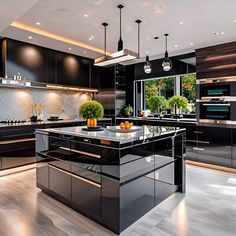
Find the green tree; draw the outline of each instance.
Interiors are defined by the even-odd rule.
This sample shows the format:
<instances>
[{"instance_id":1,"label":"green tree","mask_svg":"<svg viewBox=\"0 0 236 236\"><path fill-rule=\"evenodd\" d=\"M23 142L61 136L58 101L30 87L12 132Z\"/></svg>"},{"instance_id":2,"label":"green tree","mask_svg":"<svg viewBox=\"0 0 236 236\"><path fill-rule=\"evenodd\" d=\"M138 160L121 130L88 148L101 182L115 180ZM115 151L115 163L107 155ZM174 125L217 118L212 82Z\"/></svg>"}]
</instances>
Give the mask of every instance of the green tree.
<instances>
[{"instance_id":1,"label":"green tree","mask_svg":"<svg viewBox=\"0 0 236 236\"><path fill-rule=\"evenodd\" d=\"M196 98L196 75L194 74L187 74L181 77L182 81L182 95L186 97L188 99L189 103L191 103L195 102Z\"/></svg>"}]
</instances>

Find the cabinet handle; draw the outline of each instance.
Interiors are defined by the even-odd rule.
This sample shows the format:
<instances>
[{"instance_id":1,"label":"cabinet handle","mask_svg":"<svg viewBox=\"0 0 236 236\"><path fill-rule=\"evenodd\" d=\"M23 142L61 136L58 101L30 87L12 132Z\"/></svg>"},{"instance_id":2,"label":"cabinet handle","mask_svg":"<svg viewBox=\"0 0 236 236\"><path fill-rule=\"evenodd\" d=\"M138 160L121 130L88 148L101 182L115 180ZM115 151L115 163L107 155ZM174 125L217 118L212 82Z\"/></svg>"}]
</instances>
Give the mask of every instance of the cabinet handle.
<instances>
[{"instance_id":1,"label":"cabinet handle","mask_svg":"<svg viewBox=\"0 0 236 236\"><path fill-rule=\"evenodd\" d=\"M73 152L76 153L77 153L89 156L99 159L102 157L99 155L98 155L91 153L86 152L78 150L68 148L64 147L59 147L60 149Z\"/></svg>"},{"instance_id":2,"label":"cabinet handle","mask_svg":"<svg viewBox=\"0 0 236 236\"><path fill-rule=\"evenodd\" d=\"M204 148L194 147L192 148L195 150L200 151L204 151L205 149Z\"/></svg>"},{"instance_id":3,"label":"cabinet handle","mask_svg":"<svg viewBox=\"0 0 236 236\"><path fill-rule=\"evenodd\" d=\"M12 140L4 141L0 141L0 145L8 144L12 144L16 143L23 142L35 141L35 138L28 138L24 139L20 139Z\"/></svg>"},{"instance_id":4,"label":"cabinet handle","mask_svg":"<svg viewBox=\"0 0 236 236\"><path fill-rule=\"evenodd\" d=\"M200 131L194 131L195 134L202 134L204 132Z\"/></svg>"},{"instance_id":5,"label":"cabinet handle","mask_svg":"<svg viewBox=\"0 0 236 236\"><path fill-rule=\"evenodd\" d=\"M191 142L205 144L210 144L210 142L206 141L190 140L186 140L186 142Z\"/></svg>"},{"instance_id":6,"label":"cabinet handle","mask_svg":"<svg viewBox=\"0 0 236 236\"><path fill-rule=\"evenodd\" d=\"M96 183L96 182L91 181L85 178L78 176L74 174L60 169L60 168L53 166L50 164L48 164L49 167L56 170L68 175L80 180L87 183L95 186L101 188L101 184Z\"/></svg>"}]
</instances>

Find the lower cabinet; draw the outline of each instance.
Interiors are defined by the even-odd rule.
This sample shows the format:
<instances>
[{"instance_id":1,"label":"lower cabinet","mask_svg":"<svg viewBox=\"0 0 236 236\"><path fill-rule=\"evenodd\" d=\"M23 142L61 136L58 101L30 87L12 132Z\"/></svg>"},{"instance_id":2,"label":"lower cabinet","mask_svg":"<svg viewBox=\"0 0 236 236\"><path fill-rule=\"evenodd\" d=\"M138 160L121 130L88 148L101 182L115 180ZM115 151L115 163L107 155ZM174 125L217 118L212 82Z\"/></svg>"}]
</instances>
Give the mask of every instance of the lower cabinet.
<instances>
[{"instance_id":1,"label":"lower cabinet","mask_svg":"<svg viewBox=\"0 0 236 236\"><path fill-rule=\"evenodd\" d=\"M186 150L186 156L187 160L198 161L198 157L197 146L195 145L196 146L188 144L187 143Z\"/></svg>"},{"instance_id":2,"label":"lower cabinet","mask_svg":"<svg viewBox=\"0 0 236 236\"><path fill-rule=\"evenodd\" d=\"M226 146L208 145L199 145L198 150L198 161L200 162L204 162L217 165L225 166L227 167L231 167L232 162L231 153L231 146Z\"/></svg>"},{"instance_id":3,"label":"lower cabinet","mask_svg":"<svg viewBox=\"0 0 236 236\"><path fill-rule=\"evenodd\" d=\"M47 163L43 162L40 162L36 164L37 166L36 171L37 187L38 187L42 189L48 189L49 187L49 168Z\"/></svg>"},{"instance_id":4,"label":"lower cabinet","mask_svg":"<svg viewBox=\"0 0 236 236\"><path fill-rule=\"evenodd\" d=\"M174 163L172 163L156 171L155 172L155 205L159 204L162 201L172 194L177 191L177 186L173 184L175 183L174 176Z\"/></svg>"},{"instance_id":5,"label":"lower cabinet","mask_svg":"<svg viewBox=\"0 0 236 236\"><path fill-rule=\"evenodd\" d=\"M72 202L87 214L90 215L100 215L101 213L101 185L80 177L79 176L77 177L72 177Z\"/></svg>"},{"instance_id":6,"label":"lower cabinet","mask_svg":"<svg viewBox=\"0 0 236 236\"><path fill-rule=\"evenodd\" d=\"M71 200L71 185L72 177L63 171L56 167L53 167L49 165L49 189L55 193L68 200Z\"/></svg>"},{"instance_id":7,"label":"lower cabinet","mask_svg":"<svg viewBox=\"0 0 236 236\"><path fill-rule=\"evenodd\" d=\"M233 168L236 168L236 146L233 146L232 149L232 164Z\"/></svg>"}]
</instances>

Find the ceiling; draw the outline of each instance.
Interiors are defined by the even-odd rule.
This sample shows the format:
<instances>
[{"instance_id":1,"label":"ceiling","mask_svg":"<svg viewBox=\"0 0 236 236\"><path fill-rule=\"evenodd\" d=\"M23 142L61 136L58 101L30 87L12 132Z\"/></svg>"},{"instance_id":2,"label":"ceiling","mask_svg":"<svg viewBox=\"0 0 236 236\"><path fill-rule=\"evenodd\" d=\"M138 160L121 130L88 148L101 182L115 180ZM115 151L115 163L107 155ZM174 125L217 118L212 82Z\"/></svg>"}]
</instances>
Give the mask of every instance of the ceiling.
<instances>
[{"instance_id":1,"label":"ceiling","mask_svg":"<svg viewBox=\"0 0 236 236\"><path fill-rule=\"evenodd\" d=\"M116 51L119 34L119 11L116 6L121 3L125 6L123 10L123 35L124 47L137 52L137 28L136 19L141 19L141 57L145 57L147 50L152 59L162 57L164 53L165 41L163 34L169 33L168 48L170 57L171 56L192 52L197 48L228 42L235 41L236 25L236 0L207 0L203 1L195 0L183 0L179 1L173 0L106 0L32 0L7 0L9 1L1 0L1 4L3 2L10 3L4 7L0 6L0 21L2 25L2 17L9 26L14 21L13 25L5 29L0 24L0 35L43 46L87 57L94 58L102 55L104 40L104 32L101 23L106 21L109 25L107 31L107 47L110 52ZM13 6L20 11L11 18L7 15L5 10ZM159 36L159 39L154 39L155 36ZM94 39L88 40L93 35ZM35 24L40 21L40 25ZM219 31L219 35L214 34ZM31 35L32 39L27 38Z\"/></svg>"}]
</instances>

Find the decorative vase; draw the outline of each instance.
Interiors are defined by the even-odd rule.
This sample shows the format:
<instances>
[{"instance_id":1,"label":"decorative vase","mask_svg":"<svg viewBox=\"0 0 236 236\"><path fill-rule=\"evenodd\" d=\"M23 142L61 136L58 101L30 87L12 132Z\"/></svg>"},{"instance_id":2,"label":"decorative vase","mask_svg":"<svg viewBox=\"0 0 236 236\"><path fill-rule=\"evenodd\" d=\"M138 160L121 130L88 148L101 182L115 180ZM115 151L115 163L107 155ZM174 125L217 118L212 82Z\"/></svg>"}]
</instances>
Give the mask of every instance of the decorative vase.
<instances>
[{"instance_id":1,"label":"decorative vase","mask_svg":"<svg viewBox=\"0 0 236 236\"><path fill-rule=\"evenodd\" d=\"M87 121L87 127L96 127L97 125L97 119L95 118L88 118Z\"/></svg>"}]
</instances>

